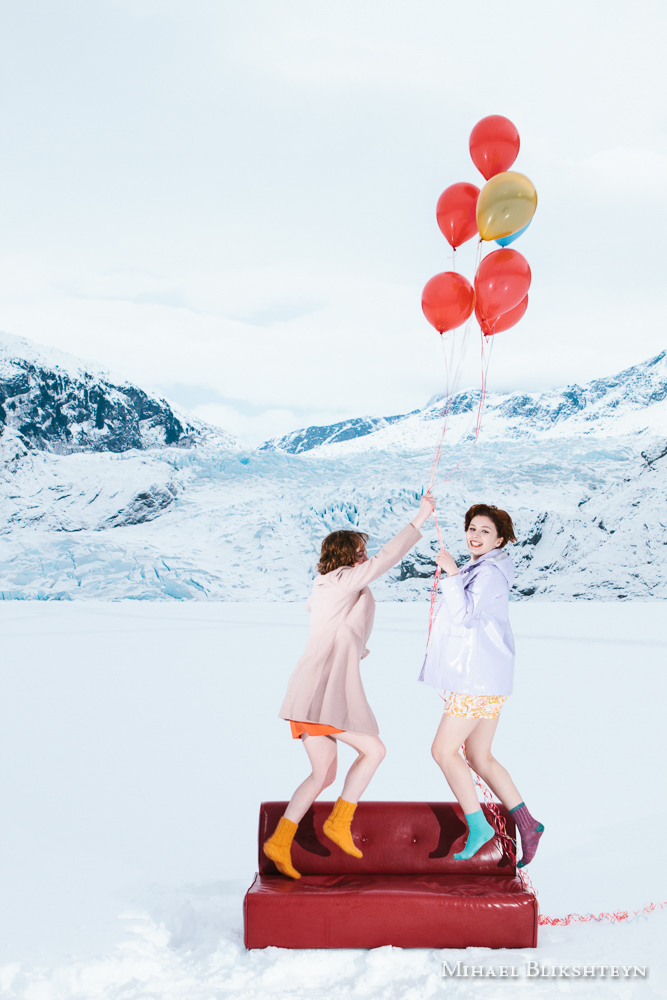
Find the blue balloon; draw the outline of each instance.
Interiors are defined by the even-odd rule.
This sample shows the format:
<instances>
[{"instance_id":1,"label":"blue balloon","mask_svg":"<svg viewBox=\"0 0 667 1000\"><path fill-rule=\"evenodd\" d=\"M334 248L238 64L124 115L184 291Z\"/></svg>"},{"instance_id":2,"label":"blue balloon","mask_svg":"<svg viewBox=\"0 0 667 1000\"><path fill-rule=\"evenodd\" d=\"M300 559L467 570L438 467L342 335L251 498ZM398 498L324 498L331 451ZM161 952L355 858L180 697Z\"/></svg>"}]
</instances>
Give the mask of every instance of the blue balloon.
<instances>
[{"instance_id":1,"label":"blue balloon","mask_svg":"<svg viewBox=\"0 0 667 1000\"><path fill-rule=\"evenodd\" d=\"M495 242L502 247L506 247L513 242L524 233L526 232L530 225L530 221L528 224L516 232L505 237L499 238Z\"/></svg>"}]
</instances>

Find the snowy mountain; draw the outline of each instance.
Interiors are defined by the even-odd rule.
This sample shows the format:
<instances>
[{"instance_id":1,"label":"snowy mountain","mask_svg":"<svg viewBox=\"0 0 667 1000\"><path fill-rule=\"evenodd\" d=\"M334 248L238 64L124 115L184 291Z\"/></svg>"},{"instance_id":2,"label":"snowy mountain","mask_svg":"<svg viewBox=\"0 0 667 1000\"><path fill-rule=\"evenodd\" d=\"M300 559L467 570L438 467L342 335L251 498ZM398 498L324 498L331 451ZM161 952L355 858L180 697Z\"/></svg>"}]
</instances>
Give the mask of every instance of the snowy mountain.
<instances>
[{"instance_id":1,"label":"snowy mountain","mask_svg":"<svg viewBox=\"0 0 667 1000\"><path fill-rule=\"evenodd\" d=\"M231 600L302 599L308 594L323 534L349 525L369 531L375 550L413 515L442 431L443 400L433 401L422 410L396 417L365 417L322 428L307 428L248 451L232 437L97 369L11 337L2 341L0 437L0 590L6 598L186 598ZM434 489L442 535L456 557L463 560L462 516L471 502L493 502L513 513L519 541L512 549L518 573L513 598L584 599L658 599L667 596L664 540L667 536L667 355L663 353L614 377L543 393L489 396L478 443L473 438L479 396L469 389L450 400L444 451ZM373 588L379 599L423 600L430 586L438 540L430 525L415 550ZM96 412L102 398L102 416L97 427Z\"/></svg>"},{"instance_id":2,"label":"snowy mountain","mask_svg":"<svg viewBox=\"0 0 667 1000\"><path fill-rule=\"evenodd\" d=\"M667 433L667 351L612 378L596 380L583 387L576 385L540 393L489 394L485 402L484 439L531 438L541 434L550 437L595 436L604 437L640 433ZM388 447L420 448L426 432L424 426L432 421L441 422L445 398L437 395L425 409L386 418L366 417L327 426L310 428L268 441L261 448L290 453L298 453L327 445L355 441L347 450L355 451ZM479 402L479 392L466 389L453 397L449 402L448 439L458 441L472 432ZM377 433L391 427L386 433Z\"/></svg>"},{"instance_id":3,"label":"snowy mountain","mask_svg":"<svg viewBox=\"0 0 667 1000\"><path fill-rule=\"evenodd\" d=\"M159 516L174 500L179 488L163 458L165 448L188 448L206 442L228 450L240 450L241 444L223 431L198 421L159 398L68 355L30 343L22 338L0 335L0 462L2 467L4 528L36 527L68 532L143 523Z\"/></svg>"},{"instance_id":4,"label":"snowy mountain","mask_svg":"<svg viewBox=\"0 0 667 1000\"><path fill-rule=\"evenodd\" d=\"M282 437L270 439L258 447L260 451L268 450L279 451L292 454L299 454L325 444L334 444L354 438L363 437L382 428L403 420L412 414L383 417L361 417L335 423L330 425L316 426L298 430Z\"/></svg>"},{"instance_id":5,"label":"snowy mountain","mask_svg":"<svg viewBox=\"0 0 667 1000\"><path fill-rule=\"evenodd\" d=\"M70 356L56 351L39 348L23 338L0 335L0 425L18 433L24 445L61 454L100 451L122 452L160 445L189 446L206 435L207 425L199 424L182 414L179 418L168 403L128 383L114 382L109 374L101 369L93 372Z\"/></svg>"}]
</instances>

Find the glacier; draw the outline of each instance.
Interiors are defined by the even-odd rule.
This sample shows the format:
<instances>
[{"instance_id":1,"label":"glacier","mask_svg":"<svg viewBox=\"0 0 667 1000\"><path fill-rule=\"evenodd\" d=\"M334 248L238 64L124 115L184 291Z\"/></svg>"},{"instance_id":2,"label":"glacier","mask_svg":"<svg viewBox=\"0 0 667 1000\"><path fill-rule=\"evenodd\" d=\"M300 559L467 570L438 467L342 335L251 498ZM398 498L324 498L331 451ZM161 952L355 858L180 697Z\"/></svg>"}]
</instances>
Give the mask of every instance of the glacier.
<instances>
[{"instance_id":1,"label":"glacier","mask_svg":"<svg viewBox=\"0 0 667 1000\"><path fill-rule=\"evenodd\" d=\"M423 409L393 416L359 417L326 427L308 427L250 450L229 434L91 364L5 334L0 341L0 590L3 599L302 600L309 592L322 536L335 528L352 527L370 532L369 550L378 550L412 515L429 477L432 456L442 431L444 399L435 397ZM494 503L513 514L518 540L512 551L518 573L512 599L663 600L667 594L667 507L667 353L662 353L613 377L539 393L488 394L480 438L473 440L479 393L468 388L449 400L445 447L434 489L443 539L458 560L463 560L462 515L472 502ZM373 588L378 599L411 601L424 598L430 588L439 541L431 524L414 550Z\"/></svg>"}]
</instances>

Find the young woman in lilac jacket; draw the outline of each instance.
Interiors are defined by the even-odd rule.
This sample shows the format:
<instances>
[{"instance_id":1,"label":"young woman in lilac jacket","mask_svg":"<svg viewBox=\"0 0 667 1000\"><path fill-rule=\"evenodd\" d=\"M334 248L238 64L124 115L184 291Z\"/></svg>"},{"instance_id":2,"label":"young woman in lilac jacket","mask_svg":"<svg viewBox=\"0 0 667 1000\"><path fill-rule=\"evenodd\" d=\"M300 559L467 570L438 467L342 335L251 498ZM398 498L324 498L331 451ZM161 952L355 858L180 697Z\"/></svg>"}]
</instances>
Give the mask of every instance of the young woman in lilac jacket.
<instances>
[{"instance_id":1,"label":"young woman in lilac jacket","mask_svg":"<svg viewBox=\"0 0 667 1000\"><path fill-rule=\"evenodd\" d=\"M526 865L534 856L544 827L532 817L507 771L492 755L491 748L502 706L512 691L514 659L514 641L508 617L509 592L514 579L513 565L505 546L516 539L510 515L494 506L476 504L467 511L465 518L466 539L471 561L460 570L450 553L441 549L436 562L444 574L441 585L442 596L436 610L427 651L419 680L445 691L444 713L432 746L433 757L441 768L465 815L468 826L468 837L463 851L454 855L457 860L470 858L494 836L494 830L484 817L469 768L458 752L463 743L468 763L512 814L521 835L522 853L519 867Z\"/></svg>"}]
</instances>

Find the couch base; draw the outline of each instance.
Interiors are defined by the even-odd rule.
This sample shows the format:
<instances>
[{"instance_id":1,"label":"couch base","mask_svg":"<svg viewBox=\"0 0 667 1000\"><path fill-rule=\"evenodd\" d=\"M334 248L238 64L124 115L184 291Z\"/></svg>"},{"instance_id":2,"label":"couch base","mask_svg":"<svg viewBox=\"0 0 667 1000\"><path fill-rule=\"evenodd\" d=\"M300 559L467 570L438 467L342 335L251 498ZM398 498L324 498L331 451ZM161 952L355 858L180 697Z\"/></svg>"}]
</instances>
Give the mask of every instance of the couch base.
<instances>
[{"instance_id":1,"label":"couch base","mask_svg":"<svg viewBox=\"0 0 667 1000\"><path fill-rule=\"evenodd\" d=\"M518 877L508 876L483 877L466 875L309 875L295 881L279 875L257 875L244 900L245 945L248 949L275 946L285 948L374 948L389 945L405 948L524 948L537 946L538 905L535 897L524 890Z\"/></svg>"}]
</instances>

